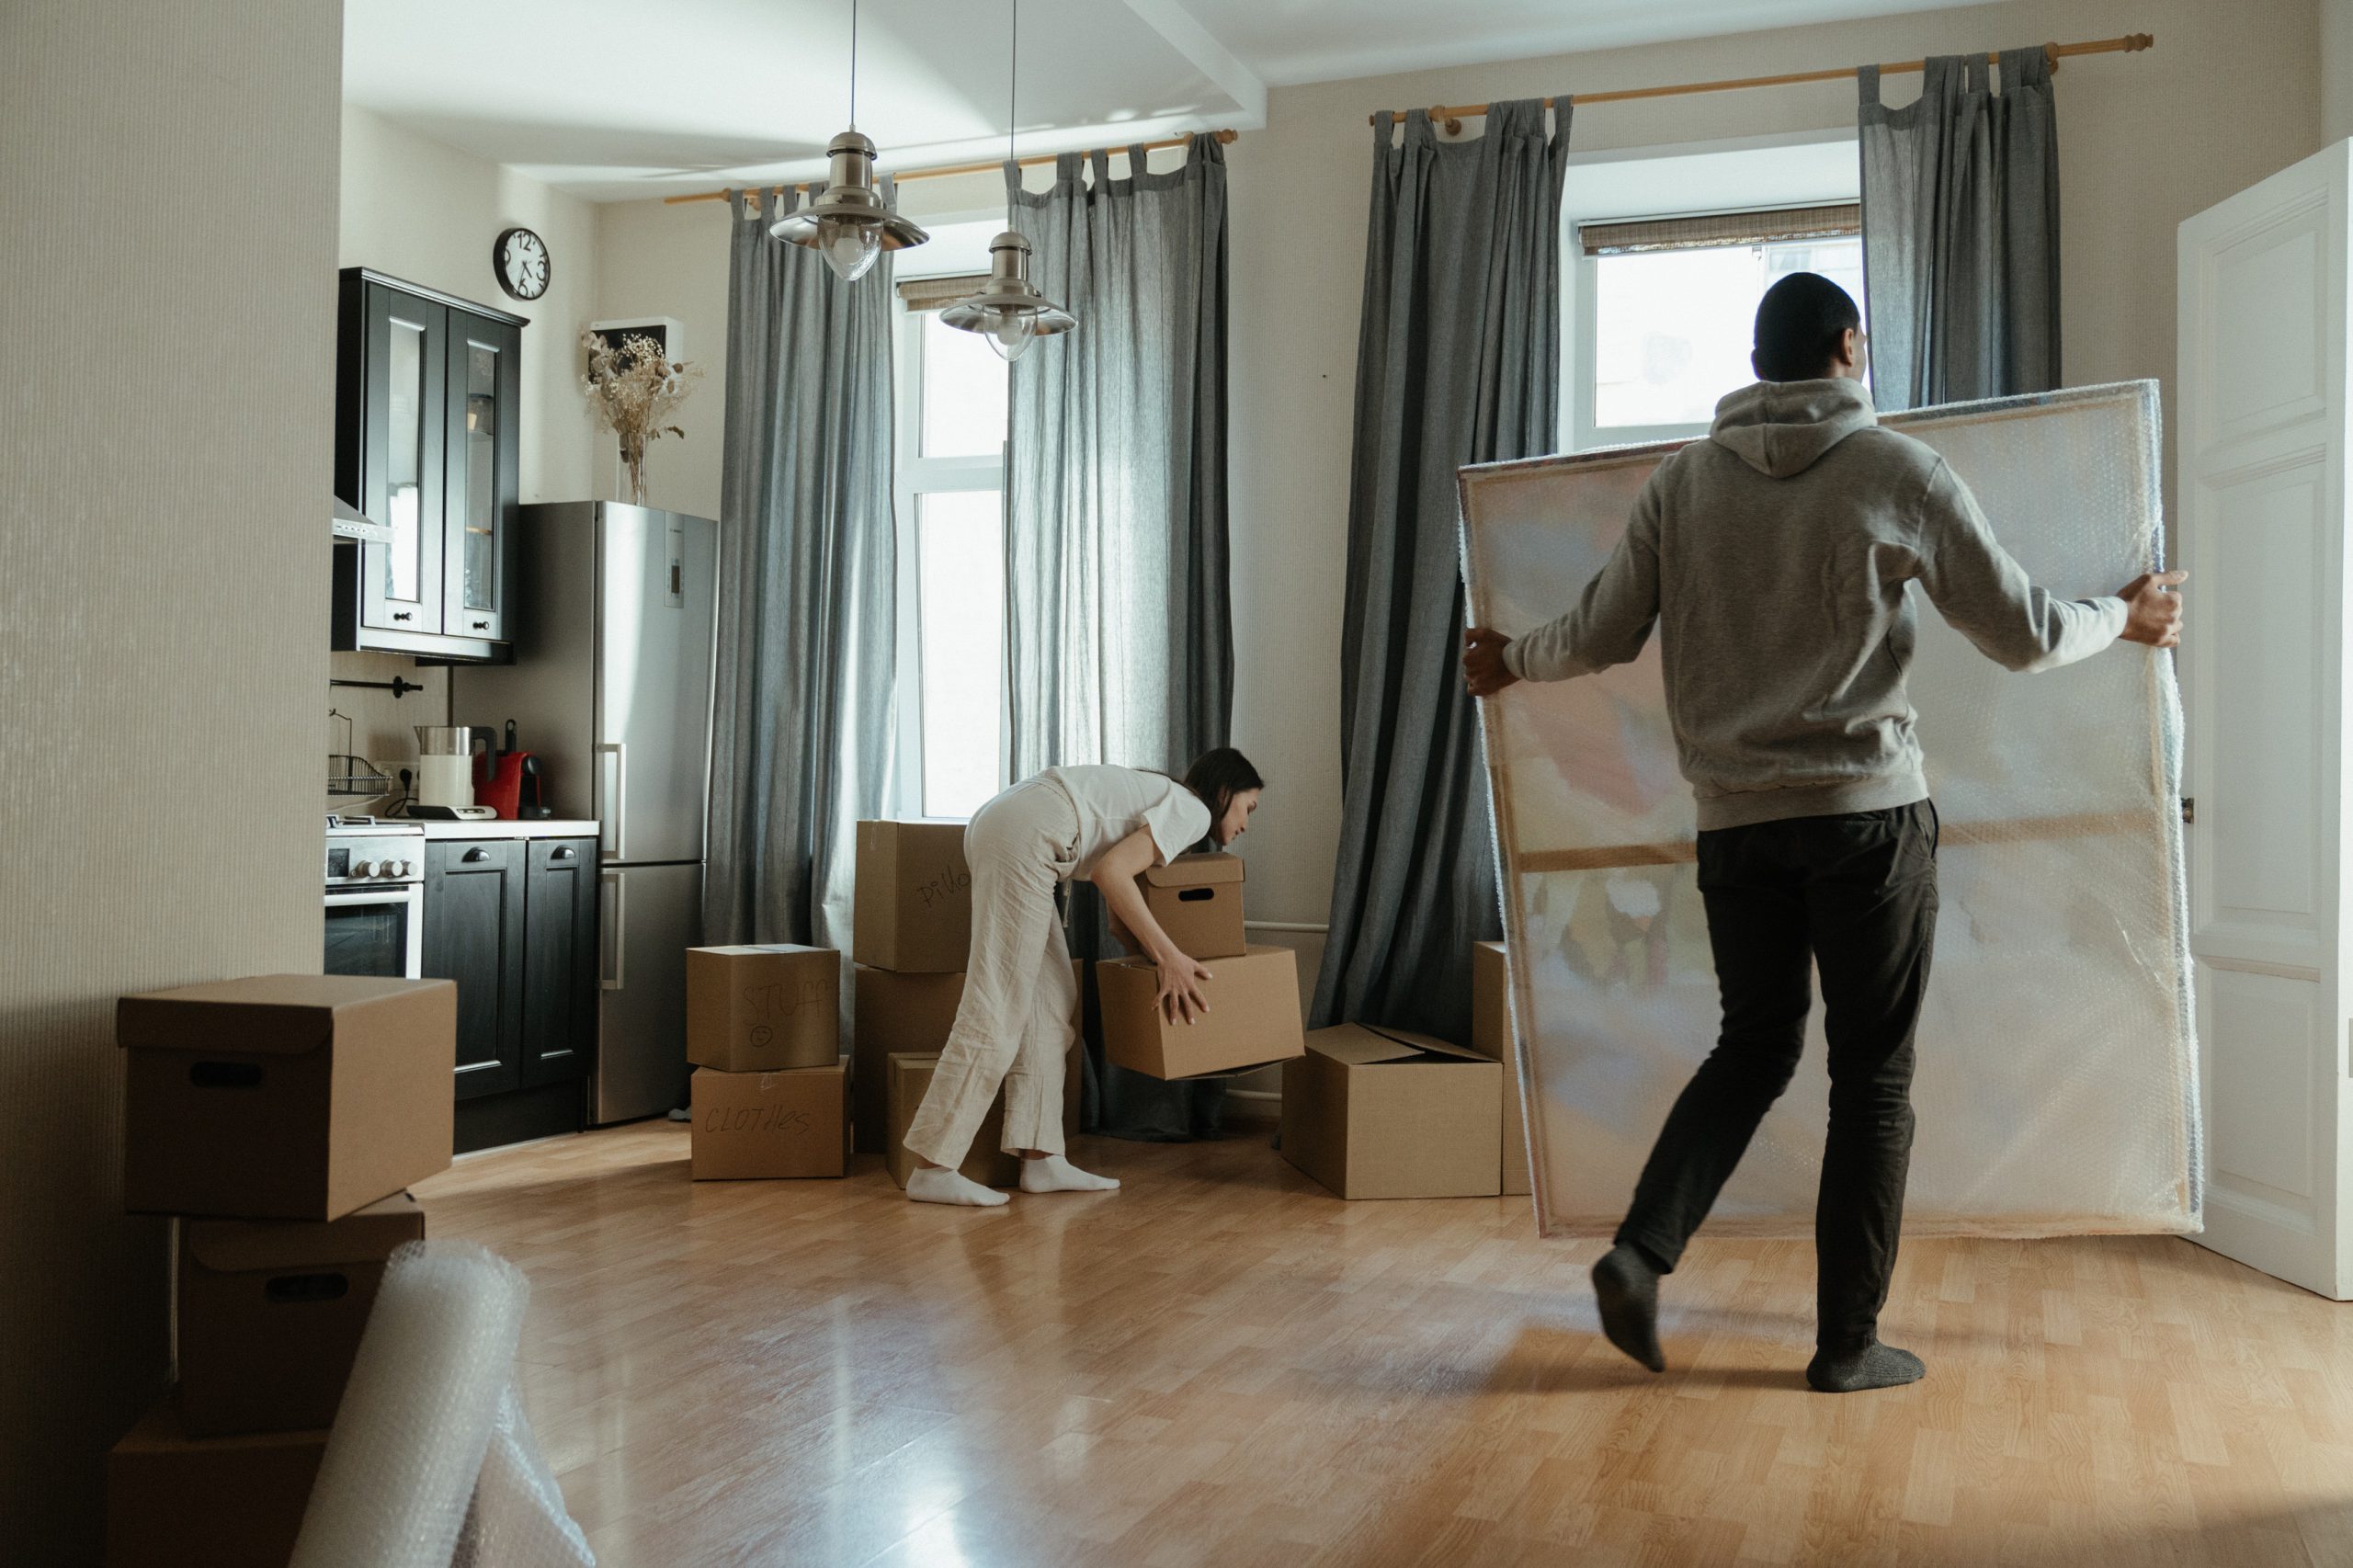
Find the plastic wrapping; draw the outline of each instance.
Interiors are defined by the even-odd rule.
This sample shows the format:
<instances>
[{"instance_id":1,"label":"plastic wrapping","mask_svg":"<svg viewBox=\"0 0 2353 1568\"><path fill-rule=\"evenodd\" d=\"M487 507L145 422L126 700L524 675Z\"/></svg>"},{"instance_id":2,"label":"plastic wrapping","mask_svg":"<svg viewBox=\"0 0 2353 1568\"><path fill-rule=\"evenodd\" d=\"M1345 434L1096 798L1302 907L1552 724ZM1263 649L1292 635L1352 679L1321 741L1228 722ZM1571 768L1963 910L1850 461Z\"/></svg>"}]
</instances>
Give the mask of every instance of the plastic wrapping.
<instances>
[{"instance_id":1,"label":"plastic wrapping","mask_svg":"<svg viewBox=\"0 0 2353 1568\"><path fill-rule=\"evenodd\" d=\"M431 1568L496 1563L502 1568L586 1568L594 1562L532 1437L513 1386L515 1361L529 1288L520 1272L485 1249L472 1244L426 1242L404 1244L390 1261L327 1444L290 1568Z\"/></svg>"},{"instance_id":2,"label":"plastic wrapping","mask_svg":"<svg viewBox=\"0 0 2353 1568\"><path fill-rule=\"evenodd\" d=\"M1938 927L1913 1092L1918 1125L1906 1205L1906 1232L2005 1235L2193 1232L2200 1228L2200 1136L2177 788L2181 719L2171 659L2130 645L2038 676L2010 675L1975 651L1923 603L1910 687L1943 829ZM1482 704L1539 1226L1547 1233L1604 1233L1616 1225L1673 1099L1713 1044L1721 1016L1694 865L1695 802L1677 768L1654 641L1636 663L1569 683L1518 685ZM2002 540L2038 584L2066 598L2108 594L2162 562L2156 388L2143 381L1917 411L1883 421L1938 449L1976 494ZM1517 636L1568 608L1615 545L1640 486L1673 444L1467 468L1461 478L1471 620ZM1828 1087L1817 1006L1800 1073L1767 1118L1709 1221L1711 1231L1780 1236L1810 1234Z\"/></svg>"}]
</instances>

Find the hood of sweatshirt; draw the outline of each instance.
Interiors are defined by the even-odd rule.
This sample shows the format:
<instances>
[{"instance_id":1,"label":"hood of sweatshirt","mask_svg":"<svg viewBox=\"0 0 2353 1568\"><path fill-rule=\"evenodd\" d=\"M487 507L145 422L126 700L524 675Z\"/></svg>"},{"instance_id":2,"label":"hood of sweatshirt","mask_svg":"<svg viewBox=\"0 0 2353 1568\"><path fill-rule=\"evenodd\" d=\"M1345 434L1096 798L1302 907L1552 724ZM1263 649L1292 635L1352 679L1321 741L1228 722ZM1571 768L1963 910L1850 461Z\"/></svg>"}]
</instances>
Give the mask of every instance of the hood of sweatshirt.
<instances>
[{"instance_id":1,"label":"hood of sweatshirt","mask_svg":"<svg viewBox=\"0 0 2353 1568\"><path fill-rule=\"evenodd\" d=\"M1718 404L1710 437L1768 477L1786 478L1805 471L1846 437L1876 425L1876 415L1867 389L1859 381L1839 378L1781 382L1759 381L1725 396Z\"/></svg>"}]
</instances>

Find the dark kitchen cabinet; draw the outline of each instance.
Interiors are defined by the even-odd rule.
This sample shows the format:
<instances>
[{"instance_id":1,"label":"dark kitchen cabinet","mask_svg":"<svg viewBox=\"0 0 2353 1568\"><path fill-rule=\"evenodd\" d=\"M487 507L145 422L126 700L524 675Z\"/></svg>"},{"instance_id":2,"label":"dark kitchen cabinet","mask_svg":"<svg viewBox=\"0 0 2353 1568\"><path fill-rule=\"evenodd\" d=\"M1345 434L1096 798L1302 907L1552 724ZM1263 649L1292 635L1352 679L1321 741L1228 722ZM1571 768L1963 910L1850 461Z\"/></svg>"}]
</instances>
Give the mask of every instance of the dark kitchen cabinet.
<instances>
[{"instance_id":1,"label":"dark kitchen cabinet","mask_svg":"<svg viewBox=\"0 0 2353 1568\"><path fill-rule=\"evenodd\" d=\"M597 1036L599 929L597 840L586 838L428 840L424 900L424 973L458 982L457 1153L578 1130L584 1124L585 1086Z\"/></svg>"},{"instance_id":2,"label":"dark kitchen cabinet","mask_svg":"<svg viewBox=\"0 0 2353 1568\"><path fill-rule=\"evenodd\" d=\"M519 353L523 318L357 267L340 273L335 493L392 532L390 542L336 540L331 645L404 653L434 660L503 661L512 640L518 474Z\"/></svg>"},{"instance_id":3,"label":"dark kitchen cabinet","mask_svg":"<svg viewBox=\"0 0 2353 1568\"><path fill-rule=\"evenodd\" d=\"M456 1094L460 1100L522 1086L521 1055L527 953L527 839L426 842L422 965L426 977L452 979L458 985Z\"/></svg>"}]
</instances>

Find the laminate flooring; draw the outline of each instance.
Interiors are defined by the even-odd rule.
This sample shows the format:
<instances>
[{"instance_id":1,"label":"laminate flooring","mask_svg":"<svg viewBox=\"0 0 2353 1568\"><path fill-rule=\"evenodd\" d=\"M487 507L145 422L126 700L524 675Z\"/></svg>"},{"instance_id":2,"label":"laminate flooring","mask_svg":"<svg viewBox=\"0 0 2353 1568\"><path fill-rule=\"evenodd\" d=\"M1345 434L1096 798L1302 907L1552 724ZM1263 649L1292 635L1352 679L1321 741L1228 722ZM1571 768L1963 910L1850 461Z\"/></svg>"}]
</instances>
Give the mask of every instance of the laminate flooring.
<instances>
[{"instance_id":1,"label":"laminate flooring","mask_svg":"<svg viewBox=\"0 0 2353 1568\"><path fill-rule=\"evenodd\" d=\"M1700 1237L1663 1291L1666 1375L1647 1375L1599 1339L1586 1273L1602 1244L1538 1240L1526 1199L1343 1203L1290 1167L1256 1128L1214 1143L1159 1146L1080 1139L1074 1157L1128 1183L1119 1194L1026 1196L990 1212L907 1204L870 1154L844 1181L690 1183L685 1127L655 1121L479 1155L419 1187L433 1236L482 1241L526 1269L534 1290L522 1350L525 1402L575 1517L608 1568L799 1564L886 1568L1398 1568L1425 1564L2353 1564L2353 1312L2175 1238L1913 1242L1903 1251L1882 1335L1924 1355L1930 1377L1910 1389L1836 1397L1804 1390L1814 1287L1809 1244Z\"/></svg>"}]
</instances>

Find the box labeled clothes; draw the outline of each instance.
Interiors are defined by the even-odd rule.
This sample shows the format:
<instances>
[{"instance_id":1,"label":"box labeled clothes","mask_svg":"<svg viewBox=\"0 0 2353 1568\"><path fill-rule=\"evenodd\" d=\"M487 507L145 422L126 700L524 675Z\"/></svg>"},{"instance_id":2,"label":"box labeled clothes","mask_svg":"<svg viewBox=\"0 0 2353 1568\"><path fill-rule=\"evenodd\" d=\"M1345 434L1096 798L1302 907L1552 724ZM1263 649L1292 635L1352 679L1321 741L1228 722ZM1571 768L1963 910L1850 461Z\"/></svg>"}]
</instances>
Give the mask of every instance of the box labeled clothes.
<instances>
[{"instance_id":1,"label":"box labeled clothes","mask_svg":"<svg viewBox=\"0 0 2353 1568\"><path fill-rule=\"evenodd\" d=\"M846 1064L838 1059L830 1066L753 1073L728 1073L706 1067L697 1069L690 1078L690 1173L693 1180L839 1177L846 1174L848 1136Z\"/></svg>"}]
</instances>

